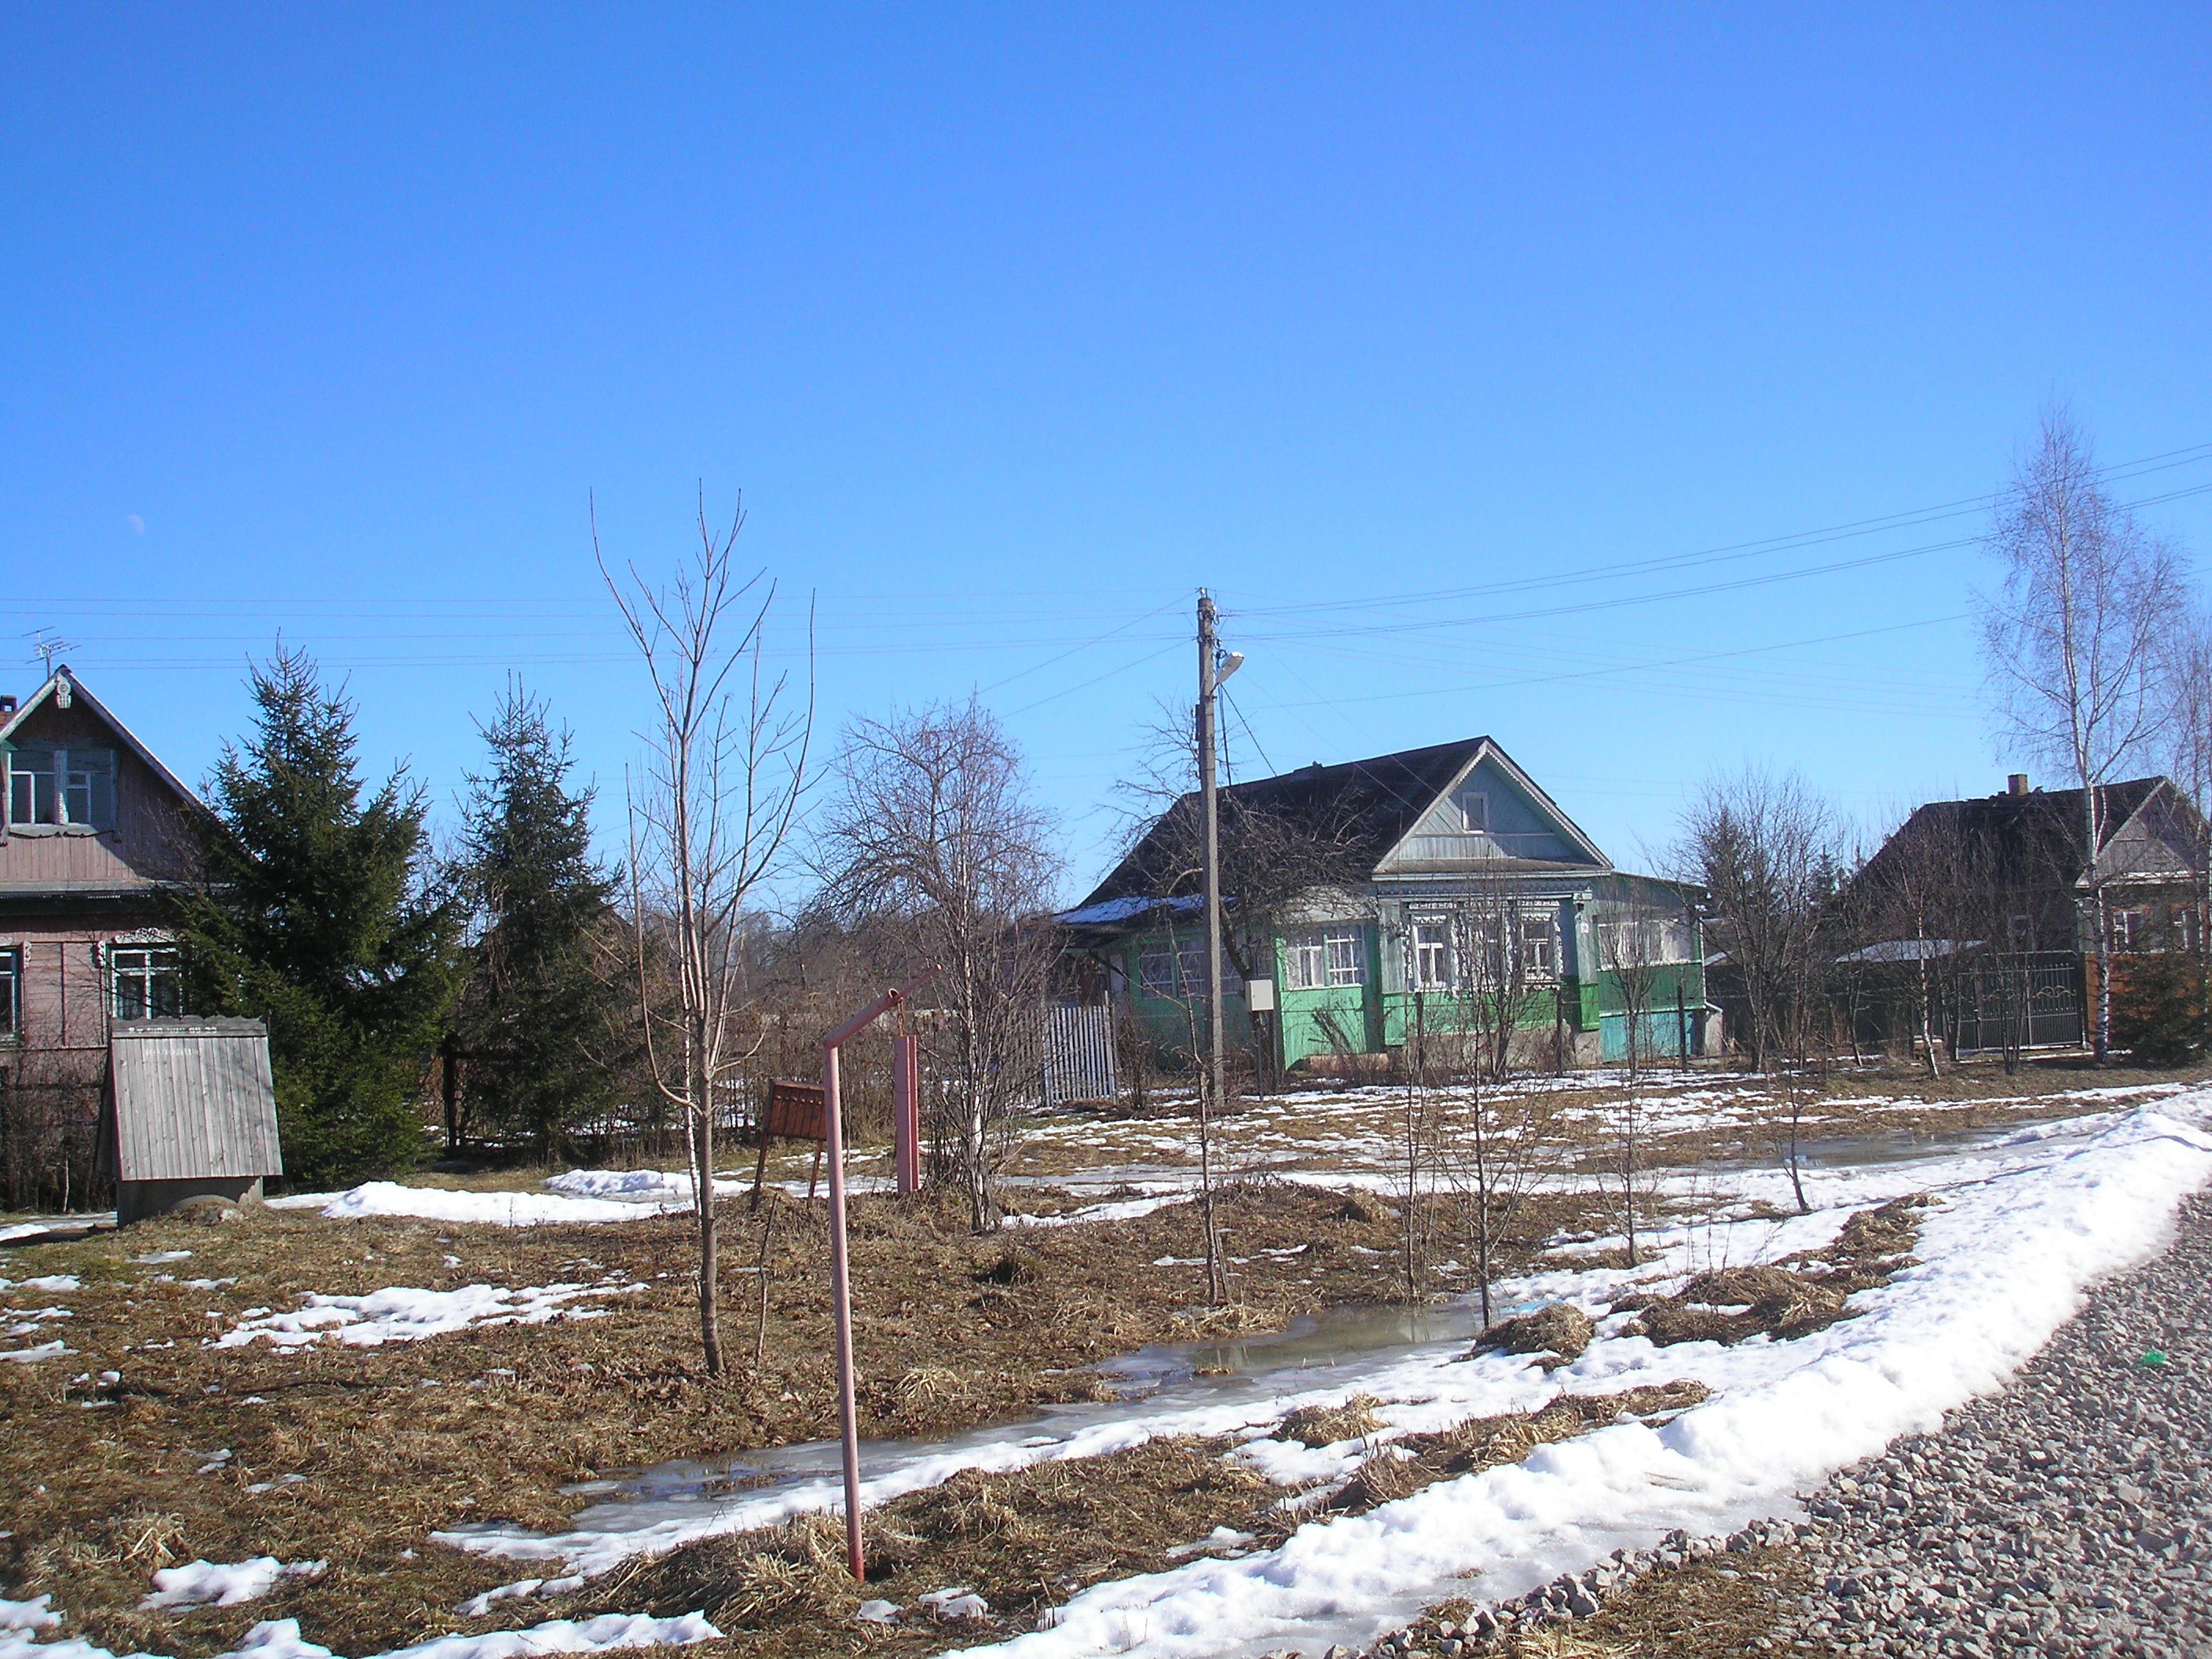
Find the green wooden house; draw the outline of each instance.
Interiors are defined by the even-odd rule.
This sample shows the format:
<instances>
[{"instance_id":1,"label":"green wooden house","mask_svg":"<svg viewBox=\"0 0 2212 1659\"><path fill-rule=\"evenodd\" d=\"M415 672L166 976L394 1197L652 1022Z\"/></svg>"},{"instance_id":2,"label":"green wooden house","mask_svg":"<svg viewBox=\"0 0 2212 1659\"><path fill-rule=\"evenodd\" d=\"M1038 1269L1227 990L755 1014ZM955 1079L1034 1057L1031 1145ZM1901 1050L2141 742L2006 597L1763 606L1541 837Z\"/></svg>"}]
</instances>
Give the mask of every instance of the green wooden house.
<instances>
[{"instance_id":1,"label":"green wooden house","mask_svg":"<svg viewBox=\"0 0 2212 1659\"><path fill-rule=\"evenodd\" d=\"M1412 1042L1425 1054L1545 1066L1704 1052L1711 1043L1703 975L1704 935L1692 890L1620 870L1495 741L1485 737L1225 786L1219 793L1227 953L1224 1036L1276 1066L1355 1074L1384 1067ZM1164 811L1094 892L1056 920L1088 976L1164 1056L1194 1053L1203 1032L1205 969L1195 793Z\"/></svg>"}]
</instances>

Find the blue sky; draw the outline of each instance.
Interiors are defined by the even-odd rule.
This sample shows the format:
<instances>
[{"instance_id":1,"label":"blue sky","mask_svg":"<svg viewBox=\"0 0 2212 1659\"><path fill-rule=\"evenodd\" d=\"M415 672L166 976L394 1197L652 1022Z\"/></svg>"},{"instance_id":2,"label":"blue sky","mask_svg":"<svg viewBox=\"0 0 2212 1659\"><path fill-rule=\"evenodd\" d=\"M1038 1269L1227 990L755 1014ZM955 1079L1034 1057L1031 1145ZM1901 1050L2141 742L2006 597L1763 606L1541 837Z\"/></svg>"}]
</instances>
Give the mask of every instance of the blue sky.
<instances>
[{"instance_id":1,"label":"blue sky","mask_svg":"<svg viewBox=\"0 0 2212 1659\"><path fill-rule=\"evenodd\" d=\"M1099 874L1117 832L1112 799L1163 700L1188 696L1194 592L1212 587L1248 660L1229 720L1239 775L1490 732L1624 863L1662 845L1698 780L1753 759L1797 769L1871 827L1920 798L2001 787L1969 616L1986 498L2046 403L2069 400L2110 463L2167 459L2116 486L2191 548L2212 544L2212 14L2201 8L1803 9L155 8L10 8L0 23L0 685L34 683L19 636L55 627L79 672L188 779L244 721L243 664L283 634L350 678L372 766L404 756L449 805L508 672L548 696L613 799L646 707L589 556L587 500L613 553L662 569L682 552L699 483L719 511L744 491L747 551L782 584L788 650L815 596L821 721L981 691L1023 744L1064 828L1073 895Z\"/></svg>"}]
</instances>

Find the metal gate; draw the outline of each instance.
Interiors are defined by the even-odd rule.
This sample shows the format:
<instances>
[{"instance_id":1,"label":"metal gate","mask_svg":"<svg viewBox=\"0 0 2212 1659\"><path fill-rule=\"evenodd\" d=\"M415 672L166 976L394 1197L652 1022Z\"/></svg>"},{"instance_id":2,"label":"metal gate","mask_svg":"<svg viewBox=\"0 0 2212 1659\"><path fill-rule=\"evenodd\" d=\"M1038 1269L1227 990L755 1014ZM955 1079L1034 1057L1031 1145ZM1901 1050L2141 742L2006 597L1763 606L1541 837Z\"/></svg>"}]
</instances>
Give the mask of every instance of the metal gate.
<instances>
[{"instance_id":1,"label":"metal gate","mask_svg":"<svg viewBox=\"0 0 2212 1659\"><path fill-rule=\"evenodd\" d=\"M2081 961L2075 953L2054 952L2001 953L1977 962L1960 975L1954 1030L1954 1053L1994 1052L2010 1048L2078 1047L2083 1037Z\"/></svg>"},{"instance_id":2,"label":"metal gate","mask_svg":"<svg viewBox=\"0 0 2212 1659\"><path fill-rule=\"evenodd\" d=\"M1049 1005L1043 1012L1038 1103L1048 1109L1076 1103L1114 1099L1118 1092L1112 1013L1109 1005Z\"/></svg>"}]
</instances>

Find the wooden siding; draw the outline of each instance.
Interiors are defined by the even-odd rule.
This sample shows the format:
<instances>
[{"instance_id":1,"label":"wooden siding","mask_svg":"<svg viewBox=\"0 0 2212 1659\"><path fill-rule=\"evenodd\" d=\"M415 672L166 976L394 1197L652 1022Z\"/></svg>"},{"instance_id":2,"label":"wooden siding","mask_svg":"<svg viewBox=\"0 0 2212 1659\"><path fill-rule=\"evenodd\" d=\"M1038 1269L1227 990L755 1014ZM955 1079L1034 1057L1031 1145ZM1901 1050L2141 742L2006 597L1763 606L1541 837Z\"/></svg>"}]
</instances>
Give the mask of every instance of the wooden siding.
<instances>
[{"instance_id":1,"label":"wooden siding","mask_svg":"<svg viewBox=\"0 0 2212 1659\"><path fill-rule=\"evenodd\" d=\"M1532 797L1495 761L1486 757L1463 773L1376 866L1380 875L1427 870L1480 870L1502 860L1599 867L1565 831L1553 812ZM1471 791L1485 797L1487 828L1480 833L1466 830L1460 802Z\"/></svg>"},{"instance_id":2,"label":"wooden siding","mask_svg":"<svg viewBox=\"0 0 2212 1659\"><path fill-rule=\"evenodd\" d=\"M64 710L47 704L34 711L12 739L18 748L30 744L108 749L117 756L115 820L113 828L92 834L74 827L0 830L0 893L40 890L59 893L118 888L181 877L189 870L190 806L103 721L81 706Z\"/></svg>"},{"instance_id":3,"label":"wooden siding","mask_svg":"<svg viewBox=\"0 0 2212 1659\"><path fill-rule=\"evenodd\" d=\"M125 1181L159 1181L281 1174L283 1169L265 1032L257 1021L166 1021L118 1025L113 1029L110 1061L117 1133L118 1176Z\"/></svg>"}]
</instances>

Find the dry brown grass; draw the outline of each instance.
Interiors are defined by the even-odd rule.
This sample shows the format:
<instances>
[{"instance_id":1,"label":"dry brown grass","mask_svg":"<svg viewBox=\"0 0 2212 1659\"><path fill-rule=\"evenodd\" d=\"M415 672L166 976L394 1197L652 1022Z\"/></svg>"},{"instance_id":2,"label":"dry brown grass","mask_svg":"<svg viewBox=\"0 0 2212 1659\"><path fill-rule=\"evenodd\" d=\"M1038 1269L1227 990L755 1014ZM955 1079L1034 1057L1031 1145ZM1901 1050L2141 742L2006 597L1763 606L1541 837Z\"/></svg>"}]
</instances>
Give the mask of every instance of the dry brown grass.
<instances>
[{"instance_id":1,"label":"dry brown grass","mask_svg":"<svg viewBox=\"0 0 2212 1659\"><path fill-rule=\"evenodd\" d=\"M1310 1447L1323 1447L1373 1435L1382 1426L1376 1410L1381 1402L1372 1396L1363 1393L1355 1394L1336 1407L1309 1406L1292 1410L1283 1420L1277 1431L1279 1438L1297 1441Z\"/></svg>"},{"instance_id":2,"label":"dry brown grass","mask_svg":"<svg viewBox=\"0 0 2212 1659\"><path fill-rule=\"evenodd\" d=\"M1780 1619L1783 1599L1802 1592L1806 1571L1794 1551L1759 1549L1706 1559L1647 1572L1607 1601L1599 1613L1576 1625L1577 1634L1641 1659L1750 1659L1766 1651L1753 1644L1770 1638Z\"/></svg>"},{"instance_id":3,"label":"dry brown grass","mask_svg":"<svg viewBox=\"0 0 2212 1659\"><path fill-rule=\"evenodd\" d=\"M1483 1331L1475 1346L1476 1352L1494 1349L1514 1354L1552 1353L1561 1362L1570 1362L1585 1352L1595 1333L1592 1322L1583 1311L1567 1304L1553 1304L1525 1315L1499 1322Z\"/></svg>"},{"instance_id":4,"label":"dry brown grass","mask_svg":"<svg viewBox=\"0 0 2212 1659\"><path fill-rule=\"evenodd\" d=\"M1925 1194L1909 1194L1850 1217L1833 1244L1790 1259L1794 1266L1769 1265L1717 1269L1694 1276L1680 1291L1668 1297L1631 1296L1614 1304L1615 1310L1638 1310L1638 1318L1625 1328L1662 1346L1694 1340L1733 1344L1760 1333L1784 1340L1818 1331L1848 1316L1848 1296L1881 1285L1914 1260L1908 1253L1918 1237L1918 1212L1931 1201Z\"/></svg>"},{"instance_id":5,"label":"dry brown grass","mask_svg":"<svg viewBox=\"0 0 2212 1659\"><path fill-rule=\"evenodd\" d=\"M562 1488L629 1467L823 1437L836 1431L821 1209L785 1201L775 1229L766 1366L711 1378L700 1371L689 1279L694 1248L686 1218L513 1230L398 1219L347 1222L257 1208L220 1229L167 1220L82 1241L0 1250L0 1275L76 1273L85 1283L57 1326L72 1352L58 1361L0 1367L0 1595L52 1594L76 1632L112 1646L194 1655L224 1650L258 1618L299 1617L307 1636L355 1651L550 1616L543 1603L504 1601L483 1621L457 1619L456 1604L520 1572L428 1543L429 1533L476 1519L558 1528L578 1507ZM1204 1314L1203 1268L1152 1265L1196 1254L1193 1208L1178 1205L1131 1220L975 1239L956 1210L856 1198L852 1227L863 1433L942 1433L1109 1391L1093 1363L1197 1329L1261 1331L1323 1305L1385 1300L1395 1291L1395 1223L1343 1217L1341 1195L1290 1187L1228 1194L1219 1209L1249 1262L1236 1268L1237 1309ZM307 1291L353 1295L390 1285L586 1284L617 1275L648 1288L602 1302L603 1318L492 1328L383 1347L204 1348L202 1340L252 1308L291 1309ZM331 1561L321 1581L292 1581L253 1606L179 1615L137 1610L164 1559L237 1561L260 1553ZM738 1361L750 1358L758 1235L741 1201L726 1205L725 1342ZM189 1249L188 1260L145 1266L132 1256ZM233 1458L205 1475L206 1455L228 1447ZM186 1277L234 1281L195 1290Z\"/></svg>"}]
</instances>

